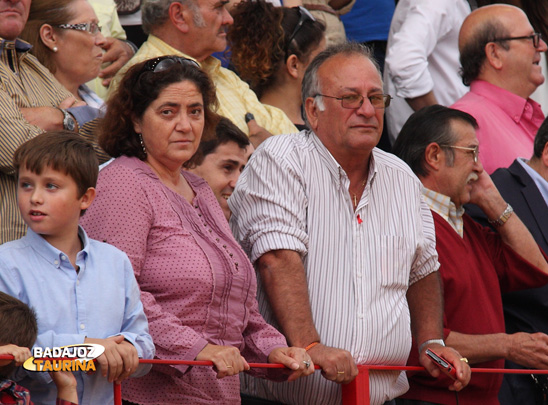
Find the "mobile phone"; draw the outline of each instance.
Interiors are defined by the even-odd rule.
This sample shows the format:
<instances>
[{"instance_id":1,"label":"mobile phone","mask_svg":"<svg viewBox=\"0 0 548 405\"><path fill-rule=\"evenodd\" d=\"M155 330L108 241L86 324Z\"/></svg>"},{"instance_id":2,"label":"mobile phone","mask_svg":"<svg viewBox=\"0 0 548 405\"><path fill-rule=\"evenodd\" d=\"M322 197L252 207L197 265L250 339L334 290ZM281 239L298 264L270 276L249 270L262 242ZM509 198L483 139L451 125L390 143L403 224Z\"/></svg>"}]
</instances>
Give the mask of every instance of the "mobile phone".
<instances>
[{"instance_id":1,"label":"mobile phone","mask_svg":"<svg viewBox=\"0 0 548 405\"><path fill-rule=\"evenodd\" d=\"M448 362L448 361L431 350L427 348L426 355L430 357L443 373L454 380L457 379L456 375L456 371L452 364Z\"/></svg>"}]
</instances>

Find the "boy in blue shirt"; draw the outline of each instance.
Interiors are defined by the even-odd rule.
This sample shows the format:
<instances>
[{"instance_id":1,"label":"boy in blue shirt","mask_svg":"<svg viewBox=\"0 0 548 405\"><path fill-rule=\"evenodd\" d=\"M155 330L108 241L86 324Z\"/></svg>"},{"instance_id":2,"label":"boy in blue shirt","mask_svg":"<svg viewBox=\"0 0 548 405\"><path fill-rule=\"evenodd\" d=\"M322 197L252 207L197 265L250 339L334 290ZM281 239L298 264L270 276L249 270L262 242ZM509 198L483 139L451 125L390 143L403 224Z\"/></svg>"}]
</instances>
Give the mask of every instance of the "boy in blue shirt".
<instances>
[{"instance_id":1,"label":"boy in blue shirt","mask_svg":"<svg viewBox=\"0 0 548 405\"><path fill-rule=\"evenodd\" d=\"M96 343L105 347L105 352L97 359L98 369L96 373L75 372L79 404L113 404L113 382L120 382L131 375L140 376L148 372L149 366L138 366L139 358L151 359L154 355L154 346L148 331L148 324L140 298L140 292L130 263L125 253L110 245L90 239L79 225L79 219L95 198L95 188L98 172L98 164L93 147L79 136L66 131L43 133L21 145L15 153L14 162L18 177L17 188L18 206L28 229L26 237L0 246L0 290L19 299L35 309L38 320L38 336L35 346L49 348L86 343ZM55 405L56 391L47 373L29 373L19 382L30 390L34 403Z\"/></svg>"}]
</instances>

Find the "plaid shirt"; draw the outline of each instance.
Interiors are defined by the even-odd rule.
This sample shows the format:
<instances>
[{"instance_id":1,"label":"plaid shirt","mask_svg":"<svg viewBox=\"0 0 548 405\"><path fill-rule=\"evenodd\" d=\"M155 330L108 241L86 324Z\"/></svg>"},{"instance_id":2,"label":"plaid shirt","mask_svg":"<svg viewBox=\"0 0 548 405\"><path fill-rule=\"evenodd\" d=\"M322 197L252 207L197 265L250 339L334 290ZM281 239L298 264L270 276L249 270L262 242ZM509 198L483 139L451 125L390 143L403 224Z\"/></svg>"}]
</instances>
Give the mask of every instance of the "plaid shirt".
<instances>
[{"instance_id":1,"label":"plaid shirt","mask_svg":"<svg viewBox=\"0 0 548 405\"><path fill-rule=\"evenodd\" d=\"M32 405L32 401L30 399L30 395L29 391L25 388L8 379L0 379L0 404Z\"/></svg>"},{"instance_id":2,"label":"plaid shirt","mask_svg":"<svg viewBox=\"0 0 548 405\"><path fill-rule=\"evenodd\" d=\"M457 209L454 203L450 199L449 197L429 189L423 187L423 194L425 201L431 210L442 216L461 237L463 237L463 220L464 208L461 207Z\"/></svg>"},{"instance_id":3,"label":"plaid shirt","mask_svg":"<svg viewBox=\"0 0 548 405\"><path fill-rule=\"evenodd\" d=\"M0 405L34 405L30 398L30 394L27 389L17 384L12 380L0 378ZM77 405L72 402L60 399L56 399L56 405Z\"/></svg>"}]
</instances>

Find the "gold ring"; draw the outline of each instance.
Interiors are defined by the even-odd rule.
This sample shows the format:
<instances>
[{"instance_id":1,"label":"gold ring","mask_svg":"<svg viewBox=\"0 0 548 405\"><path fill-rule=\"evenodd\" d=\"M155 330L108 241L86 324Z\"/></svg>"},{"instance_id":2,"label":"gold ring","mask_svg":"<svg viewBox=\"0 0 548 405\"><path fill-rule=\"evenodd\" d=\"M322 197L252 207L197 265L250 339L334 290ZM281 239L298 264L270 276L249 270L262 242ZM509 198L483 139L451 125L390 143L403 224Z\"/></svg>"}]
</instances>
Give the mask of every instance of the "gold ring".
<instances>
[{"instance_id":1,"label":"gold ring","mask_svg":"<svg viewBox=\"0 0 548 405\"><path fill-rule=\"evenodd\" d=\"M227 364L226 368L234 368L232 366L228 366Z\"/></svg>"},{"instance_id":2,"label":"gold ring","mask_svg":"<svg viewBox=\"0 0 548 405\"><path fill-rule=\"evenodd\" d=\"M468 364L468 359L465 357L461 358L460 357L460 361L462 361Z\"/></svg>"},{"instance_id":3,"label":"gold ring","mask_svg":"<svg viewBox=\"0 0 548 405\"><path fill-rule=\"evenodd\" d=\"M345 372L343 371L337 371L337 374L345 374Z\"/></svg>"}]
</instances>

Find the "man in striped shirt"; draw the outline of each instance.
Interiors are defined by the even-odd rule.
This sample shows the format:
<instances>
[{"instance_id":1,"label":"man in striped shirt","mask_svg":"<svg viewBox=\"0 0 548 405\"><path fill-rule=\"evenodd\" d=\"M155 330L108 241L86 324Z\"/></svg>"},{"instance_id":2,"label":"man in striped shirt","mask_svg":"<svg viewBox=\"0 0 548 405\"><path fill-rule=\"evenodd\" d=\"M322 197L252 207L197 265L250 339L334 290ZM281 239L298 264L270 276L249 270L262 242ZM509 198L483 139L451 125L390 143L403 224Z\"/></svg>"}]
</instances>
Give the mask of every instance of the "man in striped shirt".
<instances>
[{"instance_id":1,"label":"man in striped shirt","mask_svg":"<svg viewBox=\"0 0 548 405\"><path fill-rule=\"evenodd\" d=\"M427 206L422 202L420 182L402 161L375 148L381 135L384 109L391 98L383 94L380 74L367 49L357 44L342 44L327 49L312 61L303 80L303 102L311 131L270 138L254 153L239 180L229 203L232 212L231 225L236 236L258 269L261 283L258 293L261 310L266 319L282 331L290 344L307 348L315 364L321 366L322 372L296 382L279 384L246 377L242 388L247 394L288 404L338 404L341 400L340 384L352 381L358 373L356 364L405 364L411 347L411 324L415 338L420 344L420 362L435 376L440 372L425 354L427 346L433 348L457 367L458 379L449 386L455 390L461 389L469 380L469 369L456 351L443 345L442 305L433 222ZM408 388L405 372L372 372L370 381L372 404L382 404L405 392Z\"/></svg>"},{"instance_id":2,"label":"man in striped shirt","mask_svg":"<svg viewBox=\"0 0 548 405\"><path fill-rule=\"evenodd\" d=\"M94 133L96 123L94 111L86 106L75 106L76 100L30 52L30 45L22 40L17 39L26 24L29 12L31 0L0 0L0 244L24 236L26 228L21 218L16 202L16 179L12 161L14 152L22 143L44 131L65 129L79 132L84 137L94 144L100 161L105 161L108 157L97 145Z\"/></svg>"}]
</instances>

